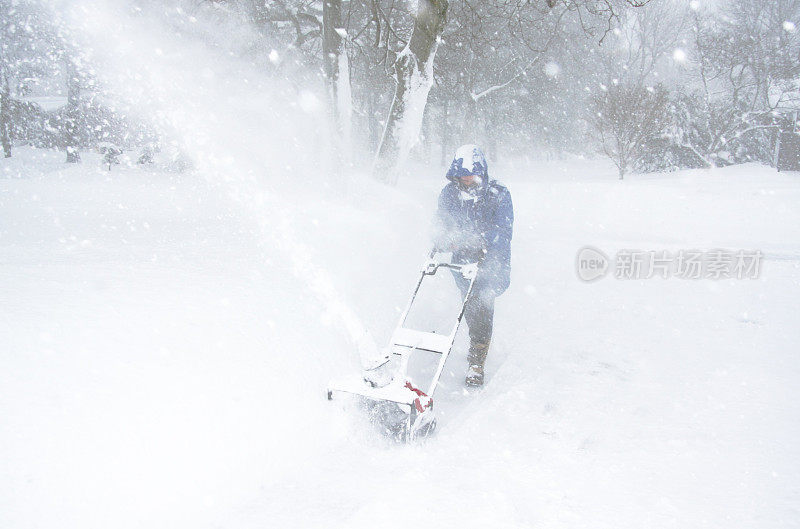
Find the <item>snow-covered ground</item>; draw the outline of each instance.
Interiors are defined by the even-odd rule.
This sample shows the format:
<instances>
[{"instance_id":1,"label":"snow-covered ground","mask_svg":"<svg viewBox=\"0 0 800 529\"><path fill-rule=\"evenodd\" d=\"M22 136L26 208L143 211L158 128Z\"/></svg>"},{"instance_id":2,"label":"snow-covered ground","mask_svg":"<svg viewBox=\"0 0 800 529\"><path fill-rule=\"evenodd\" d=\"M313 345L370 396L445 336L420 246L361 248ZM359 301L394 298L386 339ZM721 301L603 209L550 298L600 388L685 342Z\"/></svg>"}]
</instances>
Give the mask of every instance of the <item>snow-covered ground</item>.
<instances>
[{"instance_id":1,"label":"snow-covered ground","mask_svg":"<svg viewBox=\"0 0 800 529\"><path fill-rule=\"evenodd\" d=\"M383 440L324 397L327 381L358 366L354 340L363 328L383 343L409 293L427 246L426 233L444 172L431 167L389 189L357 176L316 189L271 188L258 201L216 178L123 166L103 171L98 155L84 154L82 165L66 166L60 153L19 148L12 159L0 161L0 528L47 528L466 527L652 527L767 528L800 526L800 302L800 176L754 165L618 179L604 162L580 160L489 168L511 188L516 212L511 289L498 300L494 341L487 366L488 384L479 392L464 392L465 336L460 336L437 395L441 426L434 438L409 447ZM617 250L758 249L766 255L759 280L606 279L584 284L575 275L575 254L585 244L613 255Z\"/></svg>"}]
</instances>

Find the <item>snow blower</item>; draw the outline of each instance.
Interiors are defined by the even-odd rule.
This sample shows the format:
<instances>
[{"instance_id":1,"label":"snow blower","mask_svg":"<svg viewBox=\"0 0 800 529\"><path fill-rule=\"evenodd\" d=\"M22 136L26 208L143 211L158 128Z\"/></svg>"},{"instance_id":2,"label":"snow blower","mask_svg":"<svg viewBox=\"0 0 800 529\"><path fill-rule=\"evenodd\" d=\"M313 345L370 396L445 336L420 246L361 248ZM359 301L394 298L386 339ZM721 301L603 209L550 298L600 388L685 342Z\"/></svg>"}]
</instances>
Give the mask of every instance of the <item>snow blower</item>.
<instances>
[{"instance_id":1,"label":"snow blower","mask_svg":"<svg viewBox=\"0 0 800 529\"><path fill-rule=\"evenodd\" d=\"M385 352L373 366L349 377L329 384L327 397L331 401L337 393L355 394L373 423L389 436L401 441L409 441L429 435L436 427L433 396L462 320L466 304L471 294L479 263L457 264L437 259L438 254L432 251L425 263L411 299L401 316ZM453 323L450 315L447 330L443 333L413 329L406 326L408 317L424 283L442 270L447 270L460 275L467 281L467 288L460 302L457 316ZM439 356L431 381L424 390L415 386L408 376L409 361L414 351L425 351Z\"/></svg>"}]
</instances>

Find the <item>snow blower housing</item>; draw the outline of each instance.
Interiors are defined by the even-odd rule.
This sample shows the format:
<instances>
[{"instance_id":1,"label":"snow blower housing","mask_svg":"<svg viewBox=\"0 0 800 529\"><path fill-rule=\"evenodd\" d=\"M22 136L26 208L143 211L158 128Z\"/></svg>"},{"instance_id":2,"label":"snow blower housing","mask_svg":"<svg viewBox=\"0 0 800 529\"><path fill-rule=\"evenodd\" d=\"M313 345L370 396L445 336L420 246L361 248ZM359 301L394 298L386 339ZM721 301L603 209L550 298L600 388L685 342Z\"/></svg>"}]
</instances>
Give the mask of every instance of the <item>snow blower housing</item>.
<instances>
[{"instance_id":1,"label":"snow blower housing","mask_svg":"<svg viewBox=\"0 0 800 529\"><path fill-rule=\"evenodd\" d=\"M402 440L410 440L431 433L435 427L433 411L433 396L462 320L466 304L471 294L479 263L457 264L437 259L439 255L432 251L421 271L415 290L394 331L387 349L388 353L376 367L331 383L328 388L328 399L332 400L337 392L348 393L362 397L371 419L384 428L387 433ZM468 286L459 306L450 330L445 334L423 331L406 327L408 316L426 279L430 279L444 269L459 274L468 281ZM438 361L431 380L424 389L417 388L408 378L409 361L414 351L425 351L438 355Z\"/></svg>"}]
</instances>

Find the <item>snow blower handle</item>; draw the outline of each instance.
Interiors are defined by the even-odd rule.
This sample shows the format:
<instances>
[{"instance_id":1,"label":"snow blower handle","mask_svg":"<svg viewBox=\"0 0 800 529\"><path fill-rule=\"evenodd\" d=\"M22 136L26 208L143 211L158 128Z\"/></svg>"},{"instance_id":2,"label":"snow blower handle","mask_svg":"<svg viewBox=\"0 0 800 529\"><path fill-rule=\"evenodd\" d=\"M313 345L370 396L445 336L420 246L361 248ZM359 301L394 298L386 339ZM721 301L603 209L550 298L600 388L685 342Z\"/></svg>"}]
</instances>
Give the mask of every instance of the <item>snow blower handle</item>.
<instances>
[{"instance_id":1,"label":"snow blower handle","mask_svg":"<svg viewBox=\"0 0 800 529\"><path fill-rule=\"evenodd\" d=\"M452 253L450 252L443 252L434 247L429 253L428 258L422 271L427 275L431 275L435 273L437 268L441 266L456 270L460 270L465 264L458 264L450 262L439 262L434 259L437 253ZM480 266L487 256L488 251L484 243L480 249L480 254L477 260L471 263Z\"/></svg>"},{"instance_id":2,"label":"snow blower handle","mask_svg":"<svg viewBox=\"0 0 800 529\"><path fill-rule=\"evenodd\" d=\"M439 253L436 249L431 250L422 270L423 276L428 275L435 275L437 271L440 267L448 268L456 270L460 270L463 265L446 262L441 262L435 259L436 254Z\"/></svg>"}]
</instances>

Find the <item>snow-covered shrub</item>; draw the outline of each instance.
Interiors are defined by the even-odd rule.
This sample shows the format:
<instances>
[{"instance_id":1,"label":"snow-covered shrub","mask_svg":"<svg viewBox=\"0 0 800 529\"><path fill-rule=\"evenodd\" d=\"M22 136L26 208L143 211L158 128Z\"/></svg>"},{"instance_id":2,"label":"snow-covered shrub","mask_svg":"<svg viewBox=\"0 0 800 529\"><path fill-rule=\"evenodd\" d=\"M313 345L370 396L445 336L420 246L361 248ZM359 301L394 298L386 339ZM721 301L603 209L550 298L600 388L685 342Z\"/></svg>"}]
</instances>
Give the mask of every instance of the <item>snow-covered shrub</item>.
<instances>
[{"instance_id":1,"label":"snow-covered shrub","mask_svg":"<svg viewBox=\"0 0 800 529\"><path fill-rule=\"evenodd\" d=\"M672 122L667 132L671 152L681 153L675 160L676 168L689 168L701 166L723 166L752 161L771 163L774 147L774 140L777 129L777 118L770 112L750 112L745 105L726 98L708 99L698 93L690 94L679 92L674 95L670 104L670 113Z\"/></svg>"},{"instance_id":2,"label":"snow-covered shrub","mask_svg":"<svg viewBox=\"0 0 800 529\"><path fill-rule=\"evenodd\" d=\"M687 93L680 91L671 95L668 107L669 122L660 136L651 137L641 146L640 155L635 161L633 168L639 172L650 172L715 166L719 167L754 161L771 164L773 160L777 133L780 128L780 117L768 112L750 112L741 104L736 104L729 99L720 97L710 101L700 93Z\"/></svg>"}]
</instances>

